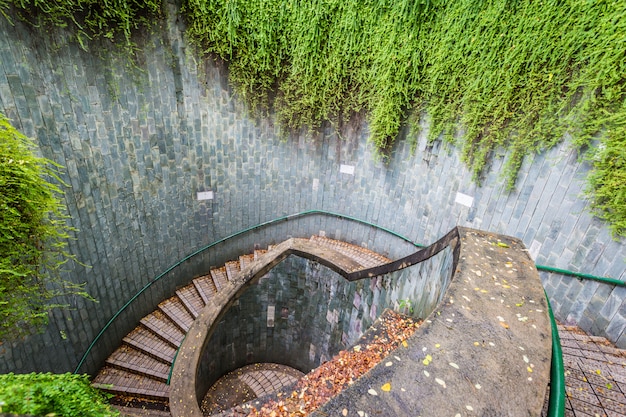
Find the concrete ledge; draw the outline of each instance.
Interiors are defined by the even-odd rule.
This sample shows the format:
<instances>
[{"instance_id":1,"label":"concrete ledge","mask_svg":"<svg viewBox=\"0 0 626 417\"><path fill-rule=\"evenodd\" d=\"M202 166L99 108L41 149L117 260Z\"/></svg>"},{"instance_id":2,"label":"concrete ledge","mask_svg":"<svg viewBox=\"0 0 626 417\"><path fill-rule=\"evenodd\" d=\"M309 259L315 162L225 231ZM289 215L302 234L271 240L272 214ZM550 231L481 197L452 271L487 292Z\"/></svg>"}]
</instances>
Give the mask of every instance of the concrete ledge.
<instances>
[{"instance_id":1,"label":"concrete ledge","mask_svg":"<svg viewBox=\"0 0 626 417\"><path fill-rule=\"evenodd\" d=\"M459 257L454 276L442 303L408 341L408 347L397 349L390 358L393 365L388 367L381 363L349 388L329 402L314 415L335 415L330 411L347 409L350 416L359 411L371 416L540 416L550 375L551 349L551 331L545 296L534 264L520 240L504 236L458 228L461 241ZM392 390L384 393L379 387L389 382ZM376 390L377 396L367 393L371 389ZM424 364L428 354L432 359Z\"/></svg>"},{"instance_id":2,"label":"concrete ledge","mask_svg":"<svg viewBox=\"0 0 626 417\"><path fill-rule=\"evenodd\" d=\"M551 333L544 293L533 263L519 239L462 228L457 228L429 247L405 258L370 270L362 270L344 255L300 239L291 239L278 245L244 270L204 308L194 323L181 347L173 370L171 382L170 407L173 416L202 416L198 401L202 394L197 392L197 371L200 358L212 333L212 327L234 301L257 277L261 277L289 255L294 254L318 261L349 279L372 276L407 267L428 258L449 245L454 248L454 274L443 300L407 345L393 353L393 367L381 364L319 410L318 415L331 415L333 411L347 409L353 416L358 410L371 416L434 415L529 416L540 414L549 378ZM384 392L379 388L386 383L391 383L392 391ZM372 388L378 395L371 395Z\"/></svg>"}]
</instances>

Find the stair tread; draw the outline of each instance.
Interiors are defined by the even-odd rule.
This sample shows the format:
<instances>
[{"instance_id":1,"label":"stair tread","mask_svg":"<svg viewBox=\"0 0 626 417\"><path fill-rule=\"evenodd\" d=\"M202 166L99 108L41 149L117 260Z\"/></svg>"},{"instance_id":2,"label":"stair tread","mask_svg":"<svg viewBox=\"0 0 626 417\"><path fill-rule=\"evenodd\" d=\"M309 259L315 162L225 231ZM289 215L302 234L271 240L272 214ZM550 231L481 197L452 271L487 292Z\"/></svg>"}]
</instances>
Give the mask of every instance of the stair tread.
<instances>
[{"instance_id":1,"label":"stair tread","mask_svg":"<svg viewBox=\"0 0 626 417\"><path fill-rule=\"evenodd\" d=\"M174 296L158 304L159 309L183 331L186 333L189 329L194 321L194 317L188 312L183 303L177 296Z\"/></svg>"},{"instance_id":2,"label":"stair tread","mask_svg":"<svg viewBox=\"0 0 626 417\"><path fill-rule=\"evenodd\" d=\"M390 260L384 256L369 249L337 240L315 235L310 238L311 241L322 246L328 247L349 257L359 264L364 268L370 268L390 262Z\"/></svg>"},{"instance_id":3,"label":"stair tread","mask_svg":"<svg viewBox=\"0 0 626 417\"><path fill-rule=\"evenodd\" d=\"M246 254L248 255L243 255L239 256L239 262L240 270L242 270L248 266L255 261L255 255L253 254Z\"/></svg>"},{"instance_id":4,"label":"stair tread","mask_svg":"<svg viewBox=\"0 0 626 417\"><path fill-rule=\"evenodd\" d=\"M254 259L255 261L259 259L260 257L266 253L267 253L267 250L259 249L258 249L254 251Z\"/></svg>"},{"instance_id":5,"label":"stair tread","mask_svg":"<svg viewBox=\"0 0 626 417\"><path fill-rule=\"evenodd\" d=\"M183 303L194 319L198 316L205 304L193 284L190 284L176 291L176 293Z\"/></svg>"},{"instance_id":6,"label":"stair tread","mask_svg":"<svg viewBox=\"0 0 626 417\"><path fill-rule=\"evenodd\" d=\"M229 281L231 281L235 279L238 274L240 270L240 265L239 261L229 261L225 263L226 274L227 276Z\"/></svg>"},{"instance_id":7,"label":"stair tread","mask_svg":"<svg viewBox=\"0 0 626 417\"><path fill-rule=\"evenodd\" d=\"M195 286L205 305L208 304L209 301L218 291L211 275L206 275L197 278L193 280Z\"/></svg>"},{"instance_id":8,"label":"stair tread","mask_svg":"<svg viewBox=\"0 0 626 417\"><path fill-rule=\"evenodd\" d=\"M226 271L226 267L221 267L219 268L211 269L210 273L216 286L218 292L222 290L228 283L228 279Z\"/></svg>"},{"instance_id":9,"label":"stair tread","mask_svg":"<svg viewBox=\"0 0 626 417\"><path fill-rule=\"evenodd\" d=\"M149 330L141 326L138 326L126 336L123 340L125 343L157 359L170 364L172 363L176 353L176 349Z\"/></svg>"},{"instance_id":10,"label":"stair tread","mask_svg":"<svg viewBox=\"0 0 626 417\"><path fill-rule=\"evenodd\" d=\"M104 366L92 382L93 386L113 393L117 393L143 396L162 399L169 399L169 386L164 382L140 375L108 366Z\"/></svg>"},{"instance_id":11,"label":"stair tread","mask_svg":"<svg viewBox=\"0 0 626 417\"><path fill-rule=\"evenodd\" d=\"M117 350L112 353L106 361L107 364L115 368L161 380L162 382L166 382L169 375L170 366L162 362L157 360L141 351L127 345L122 345Z\"/></svg>"},{"instance_id":12,"label":"stair tread","mask_svg":"<svg viewBox=\"0 0 626 417\"><path fill-rule=\"evenodd\" d=\"M177 347L181 345L183 338L184 340L185 333L160 310L155 310L140 320L141 324L143 325L158 336L168 342L173 346Z\"/></svg>"}]
</instances>

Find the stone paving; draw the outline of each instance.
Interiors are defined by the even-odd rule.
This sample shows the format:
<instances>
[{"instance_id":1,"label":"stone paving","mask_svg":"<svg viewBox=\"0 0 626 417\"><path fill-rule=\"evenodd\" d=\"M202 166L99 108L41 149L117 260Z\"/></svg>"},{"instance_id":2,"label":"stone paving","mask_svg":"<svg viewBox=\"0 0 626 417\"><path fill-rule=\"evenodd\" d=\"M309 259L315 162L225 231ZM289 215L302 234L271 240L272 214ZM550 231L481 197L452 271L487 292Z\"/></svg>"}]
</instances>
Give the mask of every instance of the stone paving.
<instances>
[{"instance_id":1,"label":"stone paving","mask_svg":"<svg viewBox=\"0 0 626 417\"><path fill-rule=\"evenodd\" d=\"M590 416L609 417L626 417L626 350L617 349L604 338L586 335L579 328L559 325L559 332L563 353L567 399L565 417L586 417Z\"/></svg>"},{"instance_id":2,"label":"stone paving","mask_svg":"<svg viewBox=\"0 0 626 417\"><path fill-rule=\"evenodd\" d=\"M229 373L220 378L209 390L203 399L201 407L205 416L217 414L235 406L275 393L295 383L304 374L296 369L283 365L271 363L258 363L245 366Z\"/></svg>"}]
</instances>

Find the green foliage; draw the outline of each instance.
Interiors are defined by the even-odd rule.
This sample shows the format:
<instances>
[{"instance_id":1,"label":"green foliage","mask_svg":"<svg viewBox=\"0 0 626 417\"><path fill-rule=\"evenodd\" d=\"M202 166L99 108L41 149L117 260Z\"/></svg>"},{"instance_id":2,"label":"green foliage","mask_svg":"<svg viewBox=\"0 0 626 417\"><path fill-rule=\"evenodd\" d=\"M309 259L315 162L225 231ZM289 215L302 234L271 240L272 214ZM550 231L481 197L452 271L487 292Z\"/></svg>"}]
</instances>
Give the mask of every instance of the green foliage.
<instances>
[{"instance_id":1,"label":"green foliage","mask_svg":"<svg viewBox=\"0 0 626 417\"><path fill-rule=\"evenodd\" d=\"M476 181L480 181L495 151L509 151L503 175L511 189L525 155L549 149L569 133L580 148L599 142L602 146L591 154L594 170L588 182L595 212L611 223L617 236L625 234L626 210L619 198L623 164L615 164L608 150L626 147L623 125L626 114L626 2L617 0L494 0L182 0L182 11L188 23L188 35L202 53L214 54L229 62L231 80L251 108L260 112L275 111L279 124L289 129L318 128L323 120L341 121L362 110L368 114L371 139L383 153L393 145L403 124L418 126L422 111L430 115L430 141L439 138L457 144ZM116 39L132 49L131 34L139 25L148 24L161 10L162 0L0 0L0 12L6 16L10 6L33 24L50 23L61 26L74 26L80 43L91 37Z\"/></svg>"},{"instance_id":2,"label":"green foliage","mask_svg":"<svg viewBox=\"0 0 626 417\"><path fill-rule=\"evenodd\" d=\"M53 298L65 294L76 294L87 297L81 286L62 280L59 275L60 269L67 260L75 258L66 252L67 240L72 229L66 224L61 189L50 181L60 182L57 175L59 166L46 159L34 155L30 140L13 128L5 117L0 115L0 340L13 339L29 333L47 323L49 309L60 306L49 303Z\"/></svg>"},{"instance_id":3,"label":"green foliage","mask_svg":"<svg viewBox=\"0 0 626 417\"><path fill-rule=\"evenodd\" d=\"M214 54L230 62L230 79L253 109L274 109L281 124L289 128L318 127L323 120L335 120L365 109L369 115L371 138L382 152L393 144L409 110L426 111L431 117L430 140L441 137L460 146L463 158L479 182L496 150L509 150L504 175L511 189L525 155L552 147L569 131L579 146L590 144L594 138L614 144L595 154L594 165L613 180L608 181L598 173L591 176L590 194L599 193L594 206L598 214L616 225L626 223L626 206L613 197L626 169L620 164L620 175L602 167L609 163L608 148L626 148L626 138L620 129L626 114L626 1L526 0L460 0L456 1L402 0L184 0L183 11L188 20L188 34L202 52ZM613 230L623 235L622 225Z\"/></svg>"},{"instance_id":4,"label":"green foliage","mask_svg":"<svg viewBox=\"0 0 626 417\"><path fill-rule=\"evenodd\" d=\"M87 375L62 374L58 375L48 373L44 374L24 374L16 375L12 373L0 375L0 413L28 414L36 416L53 415L65 417L110 417L117 416L120 414L107 404L105 395L91 386Z\"/></svg>"},{"instance_id":5,"label":"green foliage","mask_svg":"<svg viewBox=\"0 0 626 417\"><path fill-rule=\"evenodd\" d=\"M9 8L13 5L15 13L21 18L37 26L51 25L61 27L71 27L75 32L77 40L85 50L87 45L87 40L94 38L114 40L131 51L135 47L132 38L133 31L142 26L149 26L160 13L162 1L158 0L51 0L0 0L0 11L5 17L10 18Z\"/></svg>"}]
</instances>

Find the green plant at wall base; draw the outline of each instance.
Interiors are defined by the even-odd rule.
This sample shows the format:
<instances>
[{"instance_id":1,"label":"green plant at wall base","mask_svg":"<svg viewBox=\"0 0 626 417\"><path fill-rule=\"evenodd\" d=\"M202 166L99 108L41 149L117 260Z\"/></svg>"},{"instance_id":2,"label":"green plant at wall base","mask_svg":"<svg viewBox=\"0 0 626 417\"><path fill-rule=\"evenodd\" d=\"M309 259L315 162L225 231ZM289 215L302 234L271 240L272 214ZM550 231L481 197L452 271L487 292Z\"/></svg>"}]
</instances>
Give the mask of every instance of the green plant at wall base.
<instances>
[{"instance_id":1,"label":"green plant at wall base","mask_svg":"<svg viewBox=\"0 0 626 417\"><path fill-rule=\"evenodd\" d=\"M62 198L62 190L51 181L60 182L57 174L60 167L48 160L34 155L31 141L11 126L8 120L0 114L0 340L11 340L28 334L46 324L49 310L62 306L51 302L55 297L71 294L88 297L81 286L64 280L60 276L62 265L75 258L66 251L68 234L74 230L67 225Z\"/></svg>"},{"instance_id":2,"label":"green plant at wall base","mask_svg":"<svg viewBox=\"0 0 626 417\"><path fill-rule=\"evenodd\" d=\"M26 374L16 375L11 373L0 375L0 413L7 413L23 415L77 417L110 417L119 416L119 412L108 405L106 395L91 386L87 375L59 374Z\"/></svg>"},{"instance_id":3,"label":"green plant at wall base","mask_svg":"<svg viewBox=\"0 0 626 417\"><path fill-rule=\"evenodd\" d=\"M325 120L342 118L364 109L368 112L371 139L383 153L391 147L412 108L431 116L429 140L442 138L461 147L463 160L470 168L476 181L481 180L495 151L508 150L503 176L511 189L525 156L552 147L568 132L578 146L586 146L597 140L607 148L626 147L623 125L626 107L626 1L482 0L437 1L389 0L183 0L183 12L188 22L188 36L202 52L216 55L229 62L231 81L253 108L274 109L279 122L288 128L317 127ZM626 206L612 195L620 194L619 184L626 167L613 163L614 174L604 168L610 164L608 152L596 152L592 168L605 174L591 174L589 194L599 193L594 206L597 214L614 224L615 235L625 234Z\"/></svg>"},{"instance_id":4,"label":"green plant at wall base","mask_svg":"<svg viewBox=\"0 0 626 417\"><path fill-rule=\"evenodd\" d=\"M412 314L414 313L414 309L412 305L412 301L409 299L402 299L398 300L398 307L400 311L401 312L405 314Z\"/></svg>"}]
</instances>

